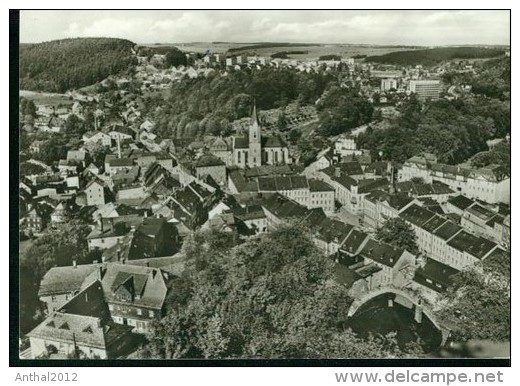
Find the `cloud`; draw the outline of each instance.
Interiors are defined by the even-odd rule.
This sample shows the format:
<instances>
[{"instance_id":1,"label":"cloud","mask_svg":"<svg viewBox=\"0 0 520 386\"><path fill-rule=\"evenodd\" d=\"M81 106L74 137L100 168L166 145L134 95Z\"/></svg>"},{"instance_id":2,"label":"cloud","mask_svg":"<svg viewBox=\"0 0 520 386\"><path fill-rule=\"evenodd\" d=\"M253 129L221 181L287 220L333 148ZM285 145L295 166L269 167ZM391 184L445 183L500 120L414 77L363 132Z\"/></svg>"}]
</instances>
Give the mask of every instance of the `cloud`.
<instances>
[{"instance_id":1,"label":"cloud","mask_svg":"<svg viewBox=\"0 0 520 386\"><path fill-rule=\"evenodd\" d=\"M509 44L509 11L296 11L264 11L21 11L20 36L22 42L34 42L71 37L102 36L125 38L138 43L177 43L199 41L215 41L254 42L263 41L325 43L439 45L450 44Z\"/></svg>"}]
</instances>

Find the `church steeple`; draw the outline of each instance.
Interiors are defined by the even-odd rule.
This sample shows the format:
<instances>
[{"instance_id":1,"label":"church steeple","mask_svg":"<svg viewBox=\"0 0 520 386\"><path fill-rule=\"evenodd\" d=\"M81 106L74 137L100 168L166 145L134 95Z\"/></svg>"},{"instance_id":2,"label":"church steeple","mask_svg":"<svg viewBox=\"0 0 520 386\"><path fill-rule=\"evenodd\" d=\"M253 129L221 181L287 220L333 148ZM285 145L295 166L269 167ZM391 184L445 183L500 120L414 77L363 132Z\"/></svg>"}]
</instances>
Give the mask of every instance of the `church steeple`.
<instances>
[{"instance_id":1,"label":"church steeple","mask_svg":"<svg viewBox=\"0 0 520 386\"><path fill-rule=\"evenodd\" d=\"M254 103L252 113L251 120L251 124L254 125L254 124L259 125L257 113L256 108L256 101L254 101Z\"/></svg>"},{"instance_id":2,"label":"church steeple","mask_svg":"<svg viewBox=\"0 0 520 386\"><path fill-rule=\"evenodd\" d=\"M249 129L249 141L248 164L249 167L260 166L262 163L261 137L261 129L259 124L258 119L256 108L256 103L254 103L251 117L251 121Z\"/></svg>"}]
</instances>

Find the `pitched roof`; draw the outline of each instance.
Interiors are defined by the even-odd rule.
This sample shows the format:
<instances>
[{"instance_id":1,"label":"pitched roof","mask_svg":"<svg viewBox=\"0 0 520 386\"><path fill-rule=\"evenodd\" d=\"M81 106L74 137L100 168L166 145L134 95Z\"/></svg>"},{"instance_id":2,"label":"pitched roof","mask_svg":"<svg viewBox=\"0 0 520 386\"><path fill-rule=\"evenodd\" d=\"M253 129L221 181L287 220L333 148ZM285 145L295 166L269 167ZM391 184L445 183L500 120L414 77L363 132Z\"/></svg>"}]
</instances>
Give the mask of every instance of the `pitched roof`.
<instances>
[{"instance_id":1,"label":"pitched roof","mask_svg":"<svg viewBox=\"0 0 520 386\"><path fill-rule=\"evenodd\" d=\"M438 215L434 215L434 216L420 227L431 233L442 225L447 221L446 219Z\"/></svg>"},{"instance_id":2,"label":"pitched roof","mask_svg":"<svg viewBox=\"0 0 520 386\"><path fill-rule=\"evenodd\" d=\"M249 138L245 137L235 137L234 142L234 148L237 149L248 149L249 147Z\"/></svg>"},{"instance_id":3,"label":"pitched roof","mask_svg":"<svg viewBox=\"0 0 520 386\"><path fill-rule=\"evenodd\" d=\"M414 281L418 282L422 285L429 287L437 292L441 292L442 290L433 283L436 283L438 283L444 286L445 288L451 286L451 276L460 272L454 268L437 261L429 258L426 263L423 267L419 267L415 272ZM430 283L425 279L429 279L434 282Z\"/></svg>"},{"instance_id":4,"label":"pitched roof","mask_svg":"<svg viewBox=\"0 0 520 386\"><path fill-rule=\"evenodd\" d=\"M60 309L56 312L51 313L48 317L26 336L35 337L51 341L59 340L97 348L106 349L124 337L132 330L131 326L120 325L112 322L104 296L103 290L100 281L94 280Z\"/></svg>"},{"instance_id":5,"label":"pitched roof","mask_svg":"<svg viewBox=\"0 0 520 386\"><path fill-rule=\"evenodd\" d=\"M41 281L38 296L40 297L49 295L70 293L79 290L86 277L96 270L96 266L92 264L86 265L78 265L75 267L71 266L59 267L53 267L46 272Z\"/></svg>"},{"instance_id":6,"label":"pitched roof","mask_svg":"<svg viewBox=\"0 0 520 386\"><path fill-rule=\"evenodd\" d=\"M270 197L262 202L262 206L270 212L280 218L303 217L308 214L308 210L303 206L279 194L275 194Z\"/></svg>"},{"instance_id":7,"label":"pitched roof","mask_svg":"<svg viewBox=\"0 0 520 386\"><path fill-rule=\"evenodd\" d=\"M204 155L197 161L196 166L197 167L201 167L220 166L225 166L225 163L220 159L212 155Z\"/></svg>"},{"instance_id":8,"label":"pitched roof","mask_svg":"<svg viewBox=\"0 0 520 386\"><path fill-rule=\"evenodd\" d=\"M368 235L360 230L356 229L353 229L345 241L342 247L342 249L349 253L356 253L365 240L367 239Z\"/></svg>"},{"instance_id":9,"label":"pitched roof","mask_svg":"<svg viewBox=\"0 0 520 386\"><path fill-rule=\"evenodd\" d=\"M128 264L114 263L107 263L105 270L101 280L105 297L107 302L128 303L138 306L159 309L163 306L167 291L166 279L161 269L143 266ZM87 286L90 281L98 280L99 276L97 272L90 275L86 280ZM130 299L125 299L120 297L121 293L126 293L131 295Z\"/></svg>"},{"instance_id":10,"label":"pitched roof","mask_svg":"<svg viewBox=\"0 0 520 386\"><path fill-rule=\"evenodd\" d=\"M471 234L463 230L450 240L446 243L455 249L466 252L479 259L481 259L488 254L491 250L497 246L495 243L482 237L478 237Z\"/></svg>"},{"instance_id":11,"label":"pitched roof","mask_svg":"<svg viewBox=\"0 0 520 386\"><path fill-rule=\"evenodd\" d=\"M251 220L255 219L266 218L265 212L260 205L250 205L243 208L241 207L231 209L234 216L243 221Z\"/></svg>"},{"instance_id":12,"label":"pitched roof","mask_svg":"<svg viewBox=\"0 0 520 386\"><path fill-rule=\"evenodd\" d=\"M462 210L464 210L470 206L474 204L475 201L472 200L465 196L464 197L462 194L457 196L448 198L448 202L454 206Z\"/></svg>"},{"instance_id":13,"label":"pitched roof","mask_svg":"<svg viewBox=\"0 0 520 386\"><path fill-rule=\"evenodd\" d=\"M431 232L437 236L444 240L448 240L449 239L459 232L459 231L463 228L451 221L446 221L445 223L435 230Z\"/></svg>"},{"instance_id":14,"label":"pitched roof","mask_svg":"<svg viewBox=\"0 0 520 386\"><path fill-rule=\"evenodd\" d=\"M406 220L417 226L421 226L433 217L436 214L432 212L415 204L413 204L401 213L401 217Z\"/></svg>"},{"instance_id":15,"label":"pitched roof","mask_svg":"<svg viewBox=\"0 0 520 386\"><path fill-rule=\"evenodd\" d=\"M128 167L133 166L133 160L129 158L113 158L108 161L110 167Z\"/></svg>"},{"instance_id":16,"label":"pitched roof","mask_svg":"<svg viewBox=\"0 0 520 386\"><path fill-rule=\"evenodd\" d=\"M334 192L334 188L325 182L317 179L309 179L308 182L309 188L311 192L323 192L330 191Z\"/></svg>"},{"instance_id":17,"label":"pitched roof","mask_svg":"<svg viewBox=\"0 0 520 386\"><path fill-rule=\"evenodd\" d=\"M347 236L353 228L353 226L333 219L325 218L315 229L318 237L325 241L329 243L331 242L342 243Z\"/></svg>"},{"instance_id":18,"label":"pitched roof","mask_svg":"<svg viewBox=\"0 0 520 386\"><path fill-rule=\"evenodd\" d=\"M271 136L267 137L262 137L262 147L265 148L280 148L287 147L287 144L278 136Z\"/></svg>"},{"instance_id":19,"label":"pitched roof","mask_svg":"<svg viewBox=\"0 0 520 386\"><path fill-rule=\"evenodd\" d=\"M388 244L377 241L373 239L369 239L364 247L360 253L361 256L383 264L389 267L393 267L398 261L405 251L402 249L392 246Z\"/></svg>"}]
</instances>

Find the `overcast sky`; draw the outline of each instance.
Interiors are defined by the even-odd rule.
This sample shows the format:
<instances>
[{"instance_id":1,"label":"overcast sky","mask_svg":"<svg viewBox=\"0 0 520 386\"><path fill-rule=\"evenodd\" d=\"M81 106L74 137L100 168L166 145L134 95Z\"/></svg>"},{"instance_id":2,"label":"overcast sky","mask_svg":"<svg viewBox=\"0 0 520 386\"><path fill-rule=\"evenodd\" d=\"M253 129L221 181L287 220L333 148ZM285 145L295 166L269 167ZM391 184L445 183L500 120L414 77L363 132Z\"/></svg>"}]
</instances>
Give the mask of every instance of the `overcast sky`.
<instances>
[{"instance_id":1,"label":"overcast sky","mask_svg":"<svg viewBox=\"0 0 520 386\"><path fill-rule=\"evenodd\" d=\"M220 41L237 42L287 42L426 45L475 44L510 44L509 11L20 11L20 39L22 43L37 42L74 37L115 37L128 39L136 43L175 43Z\"/></svg>"}]
</instances>

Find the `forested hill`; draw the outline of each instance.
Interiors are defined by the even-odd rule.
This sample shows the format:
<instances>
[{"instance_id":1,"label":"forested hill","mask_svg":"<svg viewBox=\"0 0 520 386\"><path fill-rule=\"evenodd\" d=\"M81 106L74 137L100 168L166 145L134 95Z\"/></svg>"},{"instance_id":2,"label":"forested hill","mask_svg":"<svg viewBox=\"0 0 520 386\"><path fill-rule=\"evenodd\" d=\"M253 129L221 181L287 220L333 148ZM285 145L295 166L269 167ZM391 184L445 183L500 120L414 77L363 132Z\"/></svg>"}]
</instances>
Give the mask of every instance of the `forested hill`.
<instances>
[{"instance_id":1,"label":"forested hill","mask_svg":"<svg viewBox=\"0 0 520 386\"><path fill-rule=\"evenodd\" d=\"M70 39L58 40L35 44L24 44L20 46L20 75L21 89L52 92L63 92L93 84L121 71L126 69L136 62L131 50L136 44L127 40L111 38L76 38Z\"/></svg>"},{"instance_id":2,"label":"forested hill","mask_svg":"<svg viewBox=\"0 0 520 386\"><path fill-rule=\"evenodd\" d=\"M407 51L400 51L378 56L370 56L365 59L368 62L402 65L415 65L419 64L428 65L433 65L440 62L455 59L465 59L488 58L504 55L505 50L497 48L471 47L444 47L430 49Z\"/></svg>"}]
</instances>

